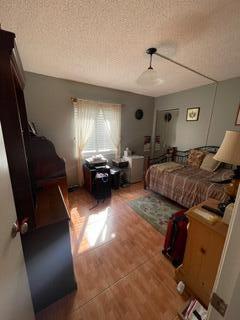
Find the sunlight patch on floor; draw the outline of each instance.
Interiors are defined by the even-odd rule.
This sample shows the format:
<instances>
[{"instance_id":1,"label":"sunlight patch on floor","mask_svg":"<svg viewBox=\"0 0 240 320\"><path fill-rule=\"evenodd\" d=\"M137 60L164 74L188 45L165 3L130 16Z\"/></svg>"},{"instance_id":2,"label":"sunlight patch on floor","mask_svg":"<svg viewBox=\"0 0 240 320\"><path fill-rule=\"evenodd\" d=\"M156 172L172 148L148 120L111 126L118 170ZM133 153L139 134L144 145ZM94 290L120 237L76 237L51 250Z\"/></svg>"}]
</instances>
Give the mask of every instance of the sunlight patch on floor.
<instances>
[{"instance_id":1,"label":"sunlight patch on floor","mask_svg":"<svg viewBox=\"0 0 240 320\"><path fill-rule=\"evenodd\" d=\"M105 242L112 240L116 237L116 234L110 230L111 228L111 223L109 220L111 210L109 206L99 212L95 212L89 215L83 217L79 217L78 210L75 206L71 211L72 218L74 222L74 227L72 230L72 235L74 239L74 243L73 245L75 248L74 253L78 254L95 247ZM76 226L76 221L78 222Z\"/></svg>"}]
</instances>

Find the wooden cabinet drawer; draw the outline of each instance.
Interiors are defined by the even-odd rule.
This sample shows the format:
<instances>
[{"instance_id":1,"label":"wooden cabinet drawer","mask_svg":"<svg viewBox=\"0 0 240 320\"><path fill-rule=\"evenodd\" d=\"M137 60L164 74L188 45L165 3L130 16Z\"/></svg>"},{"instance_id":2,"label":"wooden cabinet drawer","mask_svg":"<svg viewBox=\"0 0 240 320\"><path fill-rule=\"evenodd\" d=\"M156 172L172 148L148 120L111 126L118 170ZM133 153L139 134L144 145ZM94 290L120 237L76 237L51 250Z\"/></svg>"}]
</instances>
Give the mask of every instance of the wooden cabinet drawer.
<instances>
[{"instance_id":1,"label":"wooden cabinet drawer","mask_svg":"<svg viewBox=\"0 0 240 320\"><path fill-rule=\"evenodd\" d=\"M211 291L214 284L215 279L218 268L219 262L221 257L222 251L224 244L225 239L216 233L209 233L209 237L208 246L207 250L202 261L201 270L199 277L201 280L202 285L204 288L204 290L209 297L210 298Z\"/></svg>"},{"instance_id":2,"label":"wooden cabinet drawer","mask_svg":"<svg viewBox=\"0 0 240 320\"><path fill-rule=\"evenodd\" d=\"M205 256L209 250L208 245L210 239L210 235L207 229L202 226L199 222L194 220L190 220L188 232L188 238L187 245L185 253L183 265L184 273L186 277L188 285L192 288L192 290L197 292L202 286L201 281L199 281L202 266L204 263Z\"/></svg>"},{"instance_id":3,"label":"wooden cabinet drawer","mask_svg":"<svg viewBox=\"0 0 240 320\"><path fill-rule=\"evenodd\" d=\"M176 271L176 278L179 282L181 280L185 282L187 288L206 306L208 305L211 293L214 283L226 236L227 230L227 226L222 223L221 221L214 224L210 224L204 220L200 219L198 215L194 213L194 208L187 213L189 218L188 235L186 248L183 263Z\"/></svg>"}]
</instances>

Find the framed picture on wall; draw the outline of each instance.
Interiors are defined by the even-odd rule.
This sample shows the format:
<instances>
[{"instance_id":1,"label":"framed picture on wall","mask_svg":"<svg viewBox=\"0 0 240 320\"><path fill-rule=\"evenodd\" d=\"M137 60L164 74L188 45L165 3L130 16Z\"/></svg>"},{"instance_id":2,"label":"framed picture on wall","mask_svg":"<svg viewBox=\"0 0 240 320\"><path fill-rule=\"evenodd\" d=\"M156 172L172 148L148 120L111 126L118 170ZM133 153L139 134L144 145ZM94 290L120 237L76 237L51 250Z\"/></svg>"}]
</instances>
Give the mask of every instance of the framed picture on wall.
<instances>
[{"instance_id":1,"label":"framed picture on wall","mask_svg":"<svg viewBox=\"0 0 240 320\"><path fill-rule=\"evenodd\" d=\"M237 112L237 114L235 124L236 125L240 125L240 104Z\"/></svg>"},{"instance_id":2,"label":"framed picture on wall","mask_svg":"<svg viewBox=\"0 0 240 320\"><path fill-rule=\"evenodd\" d=\"M187 108L187 112L186 119L188 121L198 121L199 117L200 109L199 107L195 107L193 108Z\"/></svg>"}]
</instances>

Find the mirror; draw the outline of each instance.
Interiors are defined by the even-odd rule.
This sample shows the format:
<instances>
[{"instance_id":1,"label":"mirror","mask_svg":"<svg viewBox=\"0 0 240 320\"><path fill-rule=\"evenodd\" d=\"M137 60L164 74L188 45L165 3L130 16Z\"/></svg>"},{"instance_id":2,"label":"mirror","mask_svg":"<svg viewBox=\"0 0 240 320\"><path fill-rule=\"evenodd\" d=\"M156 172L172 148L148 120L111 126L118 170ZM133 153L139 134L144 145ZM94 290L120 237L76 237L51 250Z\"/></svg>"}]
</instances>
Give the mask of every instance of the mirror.
<instances>
[{"instance_id":1,"label":"mirror","mask_svg":"<svg viewBox=\"0 0 240 320\"><path fill-rule=\"evenodd\" d=\"M157 157L165 153L169 147L174 147L176 142L176 132L177 122L179 114L179 109L170 109L168 110L157 110L156 115L155 139L154 150L154 157Z\"/></svg>"}]
</instances>

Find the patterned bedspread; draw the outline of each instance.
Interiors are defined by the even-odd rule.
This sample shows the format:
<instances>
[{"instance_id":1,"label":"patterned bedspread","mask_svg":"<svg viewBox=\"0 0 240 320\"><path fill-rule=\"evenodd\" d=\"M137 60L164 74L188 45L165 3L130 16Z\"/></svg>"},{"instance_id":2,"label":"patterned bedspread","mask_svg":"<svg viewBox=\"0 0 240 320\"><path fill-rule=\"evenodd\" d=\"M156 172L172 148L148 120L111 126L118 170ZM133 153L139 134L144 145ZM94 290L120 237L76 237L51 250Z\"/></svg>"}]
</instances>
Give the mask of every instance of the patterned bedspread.
<instances>
[{"instance_id":1,"label":"patterned bedspread","mask_svg":"<svg viewBox=\"0 0 240 320\"><path fill-rule=\"evenodd\" d=\"M211 181L219 181L230 178L232 175L232 170L221 168L214 173L191 166L185 166L170 172L166 170L159 170L158 166L162 166L159 163L158 165L154 165L149 168L146 174L146 181L147 187L151 190L169 198L183 206L189 208L200 203L208 198L213 198L222 201L227 200L228 196L224 192L224 184L214 183Z\"/></svg>"}]
</instances>

